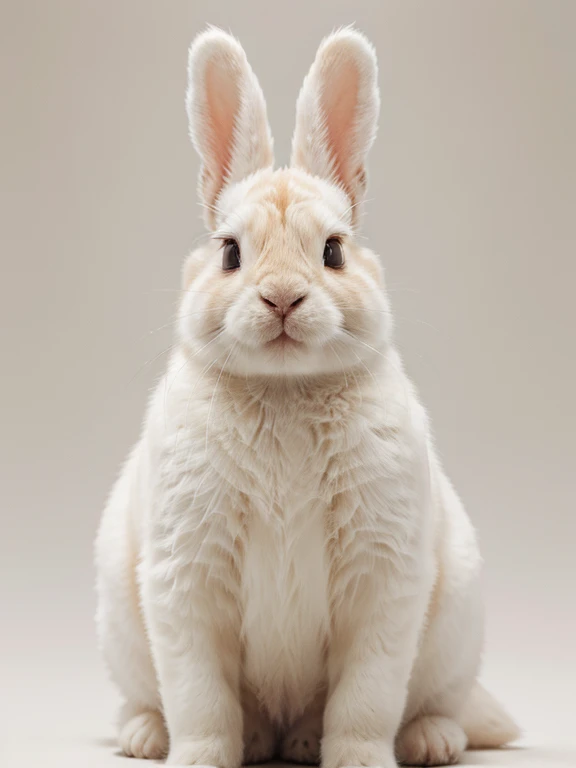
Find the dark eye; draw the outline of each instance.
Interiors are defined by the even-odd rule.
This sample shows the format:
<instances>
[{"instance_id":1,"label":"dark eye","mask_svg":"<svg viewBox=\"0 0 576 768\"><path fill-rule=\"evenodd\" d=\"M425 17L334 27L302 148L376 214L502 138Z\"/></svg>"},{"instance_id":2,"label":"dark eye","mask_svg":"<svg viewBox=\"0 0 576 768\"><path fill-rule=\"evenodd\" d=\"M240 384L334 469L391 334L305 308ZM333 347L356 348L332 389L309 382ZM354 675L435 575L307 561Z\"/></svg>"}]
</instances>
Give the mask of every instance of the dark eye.
<instances>
[{"instance_id":1,"label":"dark eye","mask_svg":"<svg viewBox=\"0 0 576 768\"><path fill-rule=\"evenodd\" d=\"M230 240L225 241L223 248L222 267L223 271L229 271L237 269L240 267L240 251L238 243L234 240L230 239Z\"/></svg>"},{"instance_id":2,"label":"dark eye","mask_svg":"<svg viewBox=\"0 0 576 768\"><path fill-rule=\"evenodd\" d=\"M326 242L324 250L323 260L325 266L334 269L341 269L344 265L344 255L341 242L336 238L329 238Z\"/></svg>"}]
</instances>

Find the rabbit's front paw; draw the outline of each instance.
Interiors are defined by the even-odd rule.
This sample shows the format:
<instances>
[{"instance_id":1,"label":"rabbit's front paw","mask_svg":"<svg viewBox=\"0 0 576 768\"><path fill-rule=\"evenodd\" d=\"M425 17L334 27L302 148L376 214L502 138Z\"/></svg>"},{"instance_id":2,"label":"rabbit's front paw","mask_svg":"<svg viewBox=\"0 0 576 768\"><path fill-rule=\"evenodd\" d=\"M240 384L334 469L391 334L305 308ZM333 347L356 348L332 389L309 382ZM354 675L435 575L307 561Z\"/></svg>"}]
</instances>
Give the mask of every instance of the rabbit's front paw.
<instances>
[{"instance_id":1,"label":"rabbit's front paw","mask_svg":"<svg viewBox=\"0 0 576 768\"><path fill-rule=\"evenodd\" d=\"M466 746L467 739L463 729L454 721L448 718L439 716L424 716L409 723L401 730L397 739L396 752L399 760L403 765L422 766L442 766L457 763Z\"/></svg>"},{"instance_id":2,"label":"rabbit's front paw","mask_svg":"<svg viewBox=\"0 0 576 768\"><path fill-rule=\"evenodd\" d=\"M159 759L165 756L168 750L168 735L162 715L156 711L145 711L135 715L126 721L120 730L119 743L124 754L130 757L149 759Z\"/></svg>"}]
</instances>

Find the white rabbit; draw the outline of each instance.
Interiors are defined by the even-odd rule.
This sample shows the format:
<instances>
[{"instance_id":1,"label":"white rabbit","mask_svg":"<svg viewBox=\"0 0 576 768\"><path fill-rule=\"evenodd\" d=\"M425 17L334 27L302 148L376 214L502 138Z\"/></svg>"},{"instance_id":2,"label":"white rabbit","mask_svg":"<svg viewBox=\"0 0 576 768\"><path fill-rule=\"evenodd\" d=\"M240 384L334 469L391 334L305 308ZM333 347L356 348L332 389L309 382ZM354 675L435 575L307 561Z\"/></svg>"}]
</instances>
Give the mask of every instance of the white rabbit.
<instances>
[{"instance_id":1,"label":"white rabbit","mask_svg":"<svg viewBox=\"0 0 576 768\"><path fill-rule=\"evenodd\" d=\"M359 32L344 28L323 41L299 95L291 167L273 171L273 153L263 94L238 41L212 27L195 39L190 51L188 105L192 140L203 162L199 188L212 240L188 257L175 353L150 403L142 435L125 466L105 510L97 542L99 636L105 659L126 701L120 721L120 746L129 756L157 758L167 754L167 763L227 767L273 758L322 763L323 768L351 766L440 765L457 761L466 746L498 746L518 737L517 726L476 681L482 647L483 623L479 586L480 558L473 529L435 454L426 417L393 345L391 317L379 258L357 241L355 228L366 185L365 160L376 133L379 99L375 50Z\"/></svg>"}]
</instances>

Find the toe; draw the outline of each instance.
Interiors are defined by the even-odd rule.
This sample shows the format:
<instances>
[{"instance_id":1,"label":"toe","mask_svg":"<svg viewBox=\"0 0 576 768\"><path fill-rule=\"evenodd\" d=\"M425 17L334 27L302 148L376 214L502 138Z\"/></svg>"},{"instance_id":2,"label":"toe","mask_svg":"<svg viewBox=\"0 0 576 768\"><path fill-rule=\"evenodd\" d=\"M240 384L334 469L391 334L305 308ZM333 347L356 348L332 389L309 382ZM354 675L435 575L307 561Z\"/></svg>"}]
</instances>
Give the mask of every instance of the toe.
<instances>
[{"instance_id":1,"label":"toe","mask_svg":"<svg viewBox=\"0 0 576 768\"><path fill-rule=\"evenodd\" d=\"M399 760L403 765L426 766L436 766L449 765L457 763L466 746L466 736L461 727L451 719L438 716L425 716L408 723L401 731L396 742L396 753Z\"/></svg>"},{"instance_id":2,"label":"toe","mask_svg":"<svg viewBox=\"0 0 576 768\"><path fill-rule=\"evenodd\" d=\"M136 715L127 721L121 730L119 740L121 748L127 756L149 759L159 759L167 753L168 739L166 728L161 713L152 711L147 711Z\"/></svg>"}]
</instances>

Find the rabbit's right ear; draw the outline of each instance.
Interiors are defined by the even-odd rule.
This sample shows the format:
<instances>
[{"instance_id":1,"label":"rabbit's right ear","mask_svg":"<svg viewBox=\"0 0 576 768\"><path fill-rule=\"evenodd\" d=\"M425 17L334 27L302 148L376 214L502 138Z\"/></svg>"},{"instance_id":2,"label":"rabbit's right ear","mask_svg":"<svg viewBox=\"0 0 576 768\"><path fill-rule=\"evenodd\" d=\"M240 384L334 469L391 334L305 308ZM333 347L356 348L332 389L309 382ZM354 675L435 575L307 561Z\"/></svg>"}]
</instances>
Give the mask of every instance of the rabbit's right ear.
<instances>
[{"instance_id":1,"label":"rabbit's right ear","mask_svg":"<svg viewBox=\"0 0 576 768\"><path fill-rule=\"evenodd\" d=\"M195 38L189 51L188 88L186 101L191 139L202 161L199 183L199 194L205 209L205 220L208 227L214 228L218 197L227 183L236 182L273 163L273 143L267 119L265 102L261 88L248 62L243 48L234 37L216 28L210 28Z\"/></svg>"}]
</instances>

